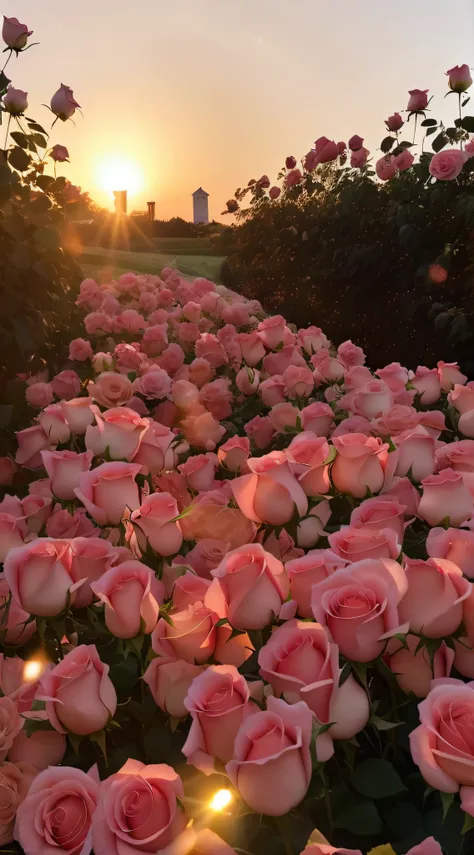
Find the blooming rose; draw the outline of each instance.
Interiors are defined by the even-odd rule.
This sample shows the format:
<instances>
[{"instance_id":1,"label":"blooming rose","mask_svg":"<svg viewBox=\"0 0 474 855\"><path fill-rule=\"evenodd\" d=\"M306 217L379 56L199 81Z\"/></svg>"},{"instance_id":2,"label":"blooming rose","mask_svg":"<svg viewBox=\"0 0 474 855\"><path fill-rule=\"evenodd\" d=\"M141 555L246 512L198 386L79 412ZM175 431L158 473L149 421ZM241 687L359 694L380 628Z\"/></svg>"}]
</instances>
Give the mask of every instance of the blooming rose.
<instances>
[{"instance_id":1,"label":"blooming rose","mask_svg":"<svg viewBox=\"0 0 474 855\"><path fill-rule=\"evenodd\" d=\"M279 615L281 608L287 597L289 590L289 584L282 563L269 553L258 543L240 547L229 552L219 566L210 572L214 580L205 597L206 605L221 616L227 617L231 626L244 630L262 629L270 623L273 615Z\"/></svg>"},{"instance_id":2,"label":"blooming rose","mask_svg":"<svg viewBox=\"0 0 474 855\"><path fill-rule=\"evenodd\" d=\"M410 98L407 105L407 111L417 112L422 111L427 107L428 101L428 94L429 90L414 89L409 91Z\"/></svg>"},{"instance_id":3,"label":"blooming rose","mask_svg":"<svg viewBox=\"0 0 474 855\"><path fill-rule=\"evenodd\" d=\"M466 529L445 528L433 528L429 531L426 543L426 549L429 556L433 558L439 558L446 559L459 567L468 578L474 579L474 532Z\"/></svg>"},{"instance_id":4,"label":"blooming rose","mask_svg":"<svg viewBox=\"0 0 474 855\"><path fill-rule=\"evenodd\" d=\"M69 347L69 359L83 362L93 357L93 351L90 342L82 338L77 338L70 342Z\"/></svg>"},{"instance_id":5,"label":"blooming rose","mask_svg":"<svg viewBox=\"0 0 474 855\"><path fill-rule=\"evenodd\" d=\"M265 522L272 525L282 525L290 520L296 511L300 517L306 514L308 506L307 499L304 491L292 474L288 463L283 452L274 452L259 458L249 458L247 465L251 473L232 480L231 485L232 492L237 503L247 518L255 522Z\"/></svg>"},{"instance_id":6,"label":"blooming rose","mask_svg":"<svg viewBox=\"0 0 474 855\"><path fill-rule=\"evenodd\" d=\"M337 452L337 456L332 466L331 475L334 485L339 491L351 494L358 498L365 498L368 489L373 493L379 492L384 482L384 472L388 459L388 445L383 443L380 438L368 437L359 433L341 435L333 438L333 444Z\"/></svg>"},{"instance_id":7,"label":"blooming rose","mask_svg":"<svg viewBox=\"0 0 474 855\"><path fill-rule=\"evenodd\" d=\"M470 387L466 387L461 385L455 385L454 389L448 394L448 401L460 415L458 423L458 431L469 438L474 438L474 389Z\"/></svg>"},{"instance_id":8,"label":"blooming rose","mask_svg":"<svg viewBox=\"0 0 474 855\"><path fill-rule=\"evenodd\" d=\"M214 757L225 763L232 759L235 738L243 720L257 710L249 701L250 693L248 684L234 666L222 665L212 665L193 680L183 704L192 715L192 722L185 745L182 750L189 763L207 774L214 772Z\"/></svg>"},{"instance_id":9,"label":"blooming rose","mask_svg":"<svg viewBox=\"0 0 474 855\"><path fill-rule=\"evenodd\" d=\"M272 350L276 349L281 344L283 340L286 323L284 318L279 315L273 315L260 322L258 326L258 333L259 337L266 347Z\"/></svg>"},{"instance_id":10,"label":"blooming rose","mask_svg":"<svg viewBox=\"0 0 474 855\"><path fill-rule=\"evenodd\" d=\"M329 535L328 540L332 551L349 563L368 558L384 558L397 559L400 552L400 543L397 538L397 534L391 529L375 529L362 527L342 526L339 530Z\"/></svg>"},{"instance_id":11,"label":"blooming rose","mask_svg":"<svg viewBox=\"0 0 474 855\"><path fill-rule=\"evenodd\" d=\"M216 643L216 631L215 626L218 616L200 600L195 602L189 602L182 610L173 608L170 615L172 622L172 626L161 617L152 635L152 643L153 649L159 656L163 656L169 659L181 659L194 664L203 664L213 655Z\"/></svg>"},{"instance_id":12,"label":"blooming rose","mask_svg":"<svg viewBox=\"0 0 474 855\"><path fill-rule=\"evenodd\" d=\"M70 732L80 735L86 735L103 729L115 713L117 702L116 694L113 684L108 675L109 667L101 661L95 646L82 644L75 648L69 653L50 671L43 675L37 695L37 699L46 701L46 712L53 727L60 733Z\"/></svg>"},{"instance_id":13,"label":"blooming rose","mask_svg":"<svg viewBox=\"0 0 474 855\"><path fill-rule=\"evenodd\" d=\"M26 762L15 763L9 762L0 765L0 846L13 842L13 832L16 815L19 807L26 797L29 788L37 773L36 768Z\"/></svg>"},{"instance_id":14,"label":"blooming rose","mask_svg":"<svg viewBox=\"0 0 474 855\"><path fill-rule=\"evenodd\" d=\"M2 624L5 619L5 610L7 602L9 601L9 606L6 619L6 623L2 628L2 642L7 645L13 645L26 644L35 631L36 625L34 621L29 622L30 615L18 606L13 598L11 600L11 592L3 573L0 573L0 614L2 614Z\"/></svg>"},{"instance_id":15,"label":"blooming rose","mask_svg":"<svg viewBox=\"0 0 474 855\"><path fill-rule=\"evenodd\" d=\"M445 149L433 155L429 165L429 171L432 176L439 180L452 180L458 177L469 155L459 149Z\"/></svg>"},{"instance_id":16,"label":"blooming rose","mask_svg":"<svg viewBox=\"0 0 474 855\"><path fill-rule=\"evenodd\" d=\"M26 399L30 406L40 409L45 407L53 401L54 395L53 389L51 383L44 383L37 383L27 386L25 394Z\"/></svg>"},{"instance_id":17,"label":"blooming rose","mask_svg":"<svg viewBox=\"0 0 474 855\"><path fill-rule=\"evenodd\" d=\"M420 425L413 429L409 429L398 435L395 439L395 444L397 448L395 475L402 477L410 473L413 480L419 482L431 475L435 467L435 458L436 442L434 438L426 433Z\"/></svg>"},{"instance_id":18,"label":"blooming rose","mask_svg":"<svg viewBox=\"0 0 474 855\"><path fill-rule=\"evenodd\" d=\"M89 855L92 845L90 834L92 818L96 810L99 796L99 783L97 770L94 766L88 774L78 769L70 767L52 767L42 772L36 777L18 811L14 831L14 837L21 845L26 855L45 855L52 850L59 855Z\"/></svg>"},{"instance_id":19,"label":"blooming rose","mask_svg":"<svg viewBox=\"0 0 474 855\"><path fill-rule=\"evenodd\" d=\"M144 433L149 428L149 420L141 418L135 411L123 406L113 408L101 413L98 407L92 404L91 409L94 415L96 424L88 426L85 436L85 447L96 456L103 456L107 450L111 459L132 459L137 451Z\"/></svg>"},{"instance_id":20,"label":"blooming rose","mask_svg":"<svg viewBox=\"0 0 474 855\"><path fill-rule=\"evenodd\" d=\"M247 435L255 444L258 449L266 448L269 444L275 432L273 425L268 416L263 417L258 415L244 425L244 430Z\"/></svg>"},{"instance_id":21,"label":"blooming rose","mask_svg":"<svg viewBox=\"0 0 474 855\"><path fill-rule=\"evenodd\" d=\"M226 766L227 773L243 799L255 812L273 816L280 816L287 813L299 804L306 794L311 778L310 744L312 724L312 714L306 704L301 702L289 706L282 700L270 697L267 702L267 710L251 716L244 721L236 737L233 758ZM273 785L277 779L279 783L278 788Z\"/></svg>"},{"instance_id":22,"label":"blooming rose","mask_svg":"<svg viewBox=\"0 0 474 855\"><path fill-rule=\"evenodd\" d=\"M50 448L51 444L50 440L48 436L40 425L36 425L22 430L16 433L18 448L15 458L16 463L27 468L36 469L41 466L41 450Z\"/></svg>"},{"instance_id":23,"label":"blooming rose","mask_svg":"<svg viewBox=\"0 0 474 855\"><path fill-rule=\"evenodd\" d=\"M169 394L171 387L171 380L167 372L157 366L153 366L149 371L134 380L133 386L135 390L148 399L163 399Z\"/></svg>"},{"instance_id":24,"label":"blooming rose","mask_svg":"<svg viewBox=\"0 0 474 855\"><path fill-rule=\"evenodd\" d=\"M297 611L300 616L306 618L312 617L311 600L312 587L333 573L336 569L340 569L346 565L346 560L328 550L322 549L310 550L305 556L285 562L285 570L289 579L291 599L297 602Z\"/></svg>"},{"instance_id":25,"label":"blooming rose","mask_svg":"<svg viewBox=\"0 0 474 855\"><path fill-rule=\"evenodd\" d=\"M3 104L6 111L15 116L23 114L28 109L28 93L22 90L9 86L3 98Z\"/></svg>"},{"instance_id":26,"label":"blooming rose","mask_svg":"<svg viewBox=\"0 0 474 855\"><path fill-rule=\"evenodd\" d=\"M160 555L167 556L177 553L181 547L183 535L176 518L179 512L176 500L168 493L153 493L146 497L140 507L132 512L131 520L134 525L141 548L145 549L148 542L152 549Z\"/></svg>"},{"instance_id":27,"label":"blooming rose","mask_svg":"<svg viewBox=\"0 0 474 855\"><path fill-rule=\"evenodd\" d=\"M0 697L0 761L3 761L11 747L15 738L23 727L24 722L19 713L15 702L10 697Z\"/></svg>"},{"instance_id":28,"label":"blooming rose","mask_svg":"<svg viewBox=\"0 0 474 855\"><path fill-rule=\"evenodd\" d=\"M292 441L286 450L286 454L292 472L297 478L307 496L316 496L327 493L330 489L329 470L328 462L329 458L329 445L324 437L317 437L311 432L305 431L298 434Z\"/></svg>"},{"instance_id":29,"label":"blooming rose","mask_svg":"<svg viewBox=\"0 0 474 855\"><path fill-rule=\"evenodd\" d=\"M318 163L327 163L336 159L339 153L338 145L332 140L325 137L321 137L316 140L314 145Z\"/></svg>"},{"instance_id":30,"label":"blooming rose","mask_svg":"<svg viewBox=\"0 0 474 855\"><path fill-rule=\"evenodd\" d=\"M363 147L358 150L351 152L350 164L352 168L357 168L361 169L366 165L368 156L370 152L367 148Z\"/></svg>"},{"instance_id":31,"label":"blooming rose","mask_svg":"<svg viewBox=\"0 0 474 855\"><path fill-rule=\"evenodd\" d=\"M330 406L323 402L314 402L301 410L300 417L304 431L309 431L319 436L328 436L334 421L334 413Z\"/></svg>"},{"instance_id":32,"label":"blooming rose","mask_svg":"<svg viewBox=\"0 0 474 855\"><path fill-rule=\"evenodd\" d=\"M133 395L133 385L127 376L114 372L103 372L97 377L95 382L89 382L87 389L89 396L103 406L108 408L126 405Z\"/></svg>"},{"instance_id":33,"label":"blooming rose","mask_svg":"<svg viewBox=\"0 0 474 855\"><path fill-rule=\"evenodd\" d=\"M93 457L92 451L88 451L84 453L79 453L67 451L42 451L41 454L44 466L48 475L51 480L51 490L55 497L64 500L70 501L75 499L75 488L79 487L80 473L89 471Z\"/></svg>"},{"instance_id":34,"label":"blooming rose","mask_svg":"<svg viewBox=\"0 0 474 855\"><path fill-rule=\"evenodd\" d=\"M75 398L79 395L81 388L81 382L80 378L74 370L64 370L58 374L52 379L51 384L55 395L59 398L68 400Z\"/></svg>"},{"instance_id":35,"label":"blooming rose","mask_svg":"<svg viewBox=\"0 0 474 855\"><path fill-rule=\"evenodd\" d=\"M202 673L205 666L192 664L183 660L169 658L163 656L153 659L144 674L143 679L147 684L156 703L164 712L175 718L181 718L187 715L188 711L184 704L189 688L195 677Z\"/></svg>"},{"instance_id":36,"label":"blooming rose","mask_svg":"<svg viewBox=\"0 0 474 855\"><path fill-rule=\"evenodd\" d=\"M408 583L408 588L398 608L400 620L409 624L412 631L431 638L437 638L449 635L456 631L462 621L463 611L462 603L469 596L473 585L465 579L459 567L448 560L431 558L427 561L406 558L406 576Z\"/></svg>"},{"instance_id":37,"label":"blooming rose","mask_svg":"<svg viewBox=\"0 0 474 855\"><path fill-rule=\"evenodd\" d=\"M396 497L386 496L381 496L370 499L367 499L352 511L350 519L350 524L352 528L357 527L374 530L389 529L395 533L400 544L402 544L405 530L404 515L407 509Z\"/></svg>"},{"instance_id":38,"label":"blooming rose","mask_svg":"<svg viewBox=\"0 0 474 855\"><path fill-rule=\"evenodd\" d=\"M75 112L76 108L81 107L74 98L72 89L66 85L62 84L53 96L50 103L51 111L59 117L63 121L65 121L72 117Z\"/></svg>"},{"instance_id":39,"label":"blooming rose","mask_svg":"<svg viewBox=\"0 0 474 855\"><path fill-rule=\"evenodd\" d=\"M219 424L210 412L206 412L198 415L191 415L181 421L181 426L182 432L191 446L209 451L213 451L226 432L226 428Z\"/></svg>"},{"instance_id":40,"label":"blooming rose","mask_svg":"<svg viewBox=\"0 0 474 855\"><path fill-rule=\"evenodd\" d=\"M296 168L291 170L285 175L284 180L285 185L287 188L291 188L301 183L303 177L300 169Z\"/></svg>"},{"instance_id":41,"label":"blooming rose","mask_svg":"<svg viewBox=\"0 0 474 855\"><path fill-rule=\"evenodd\" d=\"M74 601L75 590L83 583L74 577L68 552L68 541L55 541L50 538L39 538L26 544L11 550L6 558L4 565L5 578L11 591L13 599L19 609L42 617L55 616L64 610L69 603Z\"/></svg>"},{"instance_id":42,"label":"blooming rose","mask_svg":"<svg viewBox=\"0 0 474 855\"><path fill-rule=\"evenodd\" d=\"M377 175L381 181L386 181L392 179L396 173L396 167L394 155L383 155L380 159L376 161L375 167Z\"/></svg>"},{"instance_id":43,"label":"blooming rose","mask_svg":"<svg viewBox=\"0 0 474 855\"><path fill-rule=\"evenodd\" d=\"M94 421L94 415L90 408L92 402L92 398L86 397L82 397L60 402L60 406L63 413L66 425L73 434L80 435L85 434L87 427Z\"/></svg>"},{"instance_id":44,"label":"blooming rose","mask_svg":"<svg viewBox=\"0 0 474 855\"><path fill-rule=\"evenodd\" d=\"M418 515L432 526L437 525L448 518L450 525L457 526L466 520L471 516L473 505L473 498L464 482L462 474L458 473L448 467L438 474L429 476L422 481L423 492L418 511Z\"/></svg>"},{"instance_id":45,"label":"blooming rose","mask_svg":"<svg viewBox=\"0 0 474 855\"><path fill-rule=\"evenodd\" d=\"M408 149L404 149L404 150L394 157L394 162L396 169L400 172L405 171L411 167L414 161L414 157Z\"/></svg>"},{"instance_id":46,"label":"blooming rose","mask_svg":"<svg viewBox=\"0 0 474 855\"><path fill-rule=\"evenodd\" d=\"M334 641L342 653L353 661L366 662L373 660L382 652L386 638L403 631L397 608L408 587L406 575L398 563L390 559L366 559L332 573L329 577L315 585L312 592L312 608L315 619L327 627Z\"/></svg>"},{"instance_id":47,"label":"blooming rose","mask_svg":"<svg viewBox=\"0 0 474 855\"><path fill-rule=\"evenodd\" d=\"M20 23L16 17L9 18L3 15L2 37L7 47L18 52L25 48L27 43L28 38L34 32L29 30L27 25Z\"/></svg>"},{"instance_id":48,"label":"blooming rose","mask_svg":"<svg viewBox=\"0 0 474 855\"><path fill-rule=\"evenodd\" d=\"M220 502L211 501L209 494L204 494L209 497L207 502L193 503L190 507L191 511L179 521L181 529L186 540L195 540L199 541L211 539L228 542L229 549L234 549L244 544L251 543L255 539L256 529L255 524L246 518L238 508L227 507L227 500Z\"/></svg>"},{"instance_id":49,"label":"blooming rose","mask_svg":"<svg viewBox=\"0 0 474 855\"><path fill-rule=\"evenodd\" d=\"M95 855L125 855L125 851L154 855L162 850L167 853L189 852L194 838L193 829L186 830L187 819L178 801L184 798L183 782L170 766L163 764L146 765L132 758L116 773L101 783L99 805L93 820L92 841ZM191 841L185 843L189 835Z\"/></svg>"},{"instance_id":50,"label":"blooming rose","mask_svg":"<svg viewBox=\"0 0 474 855\"><path fill-rule=\"evenodd\" d=\"M136 464L117 462L103 464L89 472L85 472L80 475L80 487L75 489L75 494L85 507L90 515L101 525L118 525L121 521L127 508L133 511L138 508L140 504L139 489L135 479L141 468L140 464Z\"/></svg>"},{"instance_id":51,"label":"blooming rose","mask_svg":"<svg viewBox=\"0 0 474 855\"><path fill-rule=\"evenodd\" d=\"M406 638L406 647L397 639L391 640L388 647L387 663L395 675L400 688L407 693L411 692L418 697L426 697L430 690L433 678L438 679L449 677L454 659L454 651L443 642L434 655L432 665L426 646L418 649L420 640L417 636L409 634Z\"/></svg>"},{"instance_id":52,"label":"blooming rose","mask_svg":"<svg viewBox=\"0 0 474 855\"><path fill-rule=\"evenodd\" d=\"M425 405L429 405L434 403L439 400L441 388L438 369L430 369L424 366L418 366L414 378L410 381L420 396L420 402Z\"/></svg>"},{"instance_id":53,"label":"blooming rose","mask_svg":"<svg viewBox=\"0 0 474 855\"><path fill-rule=\"evenodd\" d=\"M54 730L38 730L28 736L24 729L14 739L13 744L8 753L8 758L12 763L31 764L38 773L49 767L57 765L63 760L66 749L66 736Z\"/></svg>"},{"instance_id":54,"label":"blooming rose","mask_svg":"<svg viewBox=\"0 0 474 855\"><path fill-rule=\"evenodd\" d=\"M242 437L236 436L231 438L219 447L217 454L219 463L231 472L238 472L249 456L250 452L250 440L246 437Z\"/></svg>"},{"instance_id":55,"label":"blooming rose","mask_svg":"<svg viewBox=\"0 0 474 855\"><path fill-rule=\"evenodd\" d=\"M258 659L260 674L272 687L277 697L283 696L289 704L304 700L321 724L333 723L328 734L333 738L350 738L366 726L369 715L369 704L366 692L351 676L339 687L339 663L337 647L329 641L326 631L320 624L292 619L274 630L269 640L259 651Z\"/></svg>"},{"instance_id":56,"label":"blooming rose","mask_svg":"<svg viewBox=\"0 0 474 855\"><path fill-rule=\"evenodd\" d=\"M434 681L428 697L418 705L421 725L410 734L410 746L413 759L428 784L441 792L455 793L460 789L462 808L472 816L474 812L473 792L474 782L474 754L472 734L472 719L474 711L474 683L465 684L458 680L448 679Z\"/></svg>"},{"instance_id":57,"label":"blooming rose","mask_svg":"<svg viewBox=\"0 0 474 855\"><path fill-rule=\"evenodd\" d=\"M196 492L210 490L214 484L217 461L216 455L212 453L196 455L191 456L182 464L178 465L178 470L186 479L188 486Z\"/></svg>"},{"instance_id":58,"label":"blooming rose","mask_svg":"<svg viewBox=\"0 0 474 855\"><path fill-rule=\"evenodd\" d=\"M466 63L460 66L455 66L447 71L448 81L449 88L453 91L460 93L465 92L473 83L469 67Z\"/></svg>"}]
</instances>

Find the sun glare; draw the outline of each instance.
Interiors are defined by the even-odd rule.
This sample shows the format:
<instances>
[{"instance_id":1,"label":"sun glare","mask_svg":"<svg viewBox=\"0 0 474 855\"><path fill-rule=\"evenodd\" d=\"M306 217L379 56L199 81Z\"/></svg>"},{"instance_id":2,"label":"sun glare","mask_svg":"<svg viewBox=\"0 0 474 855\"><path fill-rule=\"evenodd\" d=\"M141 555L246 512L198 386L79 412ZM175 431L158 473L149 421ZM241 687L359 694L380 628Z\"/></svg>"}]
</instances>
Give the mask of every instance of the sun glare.
<instances>
[{"instance_id":1,"label":"sun glare","mask_svg":"<svg viewBox=\"0 0 474 855\"><path fill-rule=\"evenodd\" d=\"M139 164L123 157L114 157L104 160L99 166L97 172L99 181L102 189L112 194L116 190L120 191L125 190L130 194L134 194L140 191L144 183L143 174Z\"/></svg>"},{"instance_id":2,"label":"sun glare","mask_svg":"<svg viewBox=\"0 0 474 855\"><path fill-rule=\"evenodd\" d=\"M209 807L213 810L217 812L223 811L227 807L229 806L232 801L232 794L230 790L226 789L219 789L214 795L209 803Z\"/></svg>"}]
</instances>

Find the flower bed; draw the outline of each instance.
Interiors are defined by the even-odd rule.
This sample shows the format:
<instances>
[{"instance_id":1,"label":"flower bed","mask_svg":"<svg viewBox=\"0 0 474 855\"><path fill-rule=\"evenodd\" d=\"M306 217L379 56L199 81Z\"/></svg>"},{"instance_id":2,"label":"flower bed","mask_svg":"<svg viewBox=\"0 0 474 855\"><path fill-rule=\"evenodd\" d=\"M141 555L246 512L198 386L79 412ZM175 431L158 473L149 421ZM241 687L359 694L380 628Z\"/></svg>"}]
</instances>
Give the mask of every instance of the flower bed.
<instances>
[{"instance_id":1,"label":"flower bed","mask_svg":"<svg viewBox=\"0 0 474 855\"><path fill-rule=\"evenodd\" d=\"M292 329L281 316L265 317L260 306L204 279L187 280L166 268L161 277L129 274L105 286L84 280L77 302L84 312L84 337L70 342L69 361L57 375L26 377L25 398L36 413L32 425L19 432L16 459L1 458L0 477L6 493L0 505L1 612L2 652L0 663L0 840L9 852L14 839L27 855L62 853L195 855L360 853L434 855L470 852L474 819L474 628L473 616L474 388L454 363L410 371L395 362L371 373L361 349L347 340L336 349L319 328Z\"/></svg>"}]
</instances>

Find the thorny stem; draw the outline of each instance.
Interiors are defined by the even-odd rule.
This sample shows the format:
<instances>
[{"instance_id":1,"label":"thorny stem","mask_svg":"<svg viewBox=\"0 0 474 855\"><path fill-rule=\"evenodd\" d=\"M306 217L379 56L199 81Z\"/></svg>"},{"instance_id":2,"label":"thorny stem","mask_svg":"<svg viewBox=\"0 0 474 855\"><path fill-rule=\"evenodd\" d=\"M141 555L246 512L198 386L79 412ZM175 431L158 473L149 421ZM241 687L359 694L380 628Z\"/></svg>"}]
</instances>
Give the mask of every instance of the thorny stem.
<instances>
[{"instance_id":1,"label":"thorny stem","mask_svg":"<svg viewBox=\"0 0 474 855\"><path fill-rule=\"evenodd\" d=\"M7 124L5 139L4 145L4 149L6 149L7 145L8 137L10 128L11 120L12 117L10 113L9 116Z\"/></svg>"}]
</instances>

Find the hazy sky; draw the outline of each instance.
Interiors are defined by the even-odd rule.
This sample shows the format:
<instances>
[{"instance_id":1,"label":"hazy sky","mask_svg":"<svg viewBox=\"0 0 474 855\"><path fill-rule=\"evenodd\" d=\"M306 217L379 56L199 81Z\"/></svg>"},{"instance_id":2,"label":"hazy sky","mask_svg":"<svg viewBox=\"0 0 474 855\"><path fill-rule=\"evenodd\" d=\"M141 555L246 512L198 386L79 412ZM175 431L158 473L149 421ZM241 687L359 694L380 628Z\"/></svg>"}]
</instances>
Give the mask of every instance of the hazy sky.
<instances>
[{"instance_id":1,"label":"hazy sky","mask_svg":"<svg viewBox=\"0 0 474 855\"><path fill-rule=\"evenodd\" d=\"M340 141L358 132L372 149L380 143L384 129L383 121L392 111L405 109L408 88L429 88L435 96L434 115L455 109L454 96L443 103L446 86L445 69L465 62L474 67L474 0L324 0L79 0L4 0L2 11L29 25L40 44L7 66L15 85L30 92L30 114L49 127L52 117L43 106L62 82L72 87L85 117L75 116L76 125L56 123L51 140L68 146L72 162L62 172L89 192L101 204L112 205L111 195L102 189L106 165L118 158L137 165L143 174L144 188L130 200L129 209L143 207L148 199L157 201L157 217L192 216L191 193L201 184L210 195L210 215L217 218L236 187L265 172L273 179L287 154L303 155L321 134Z\"/></svg>"}]
</instances>

